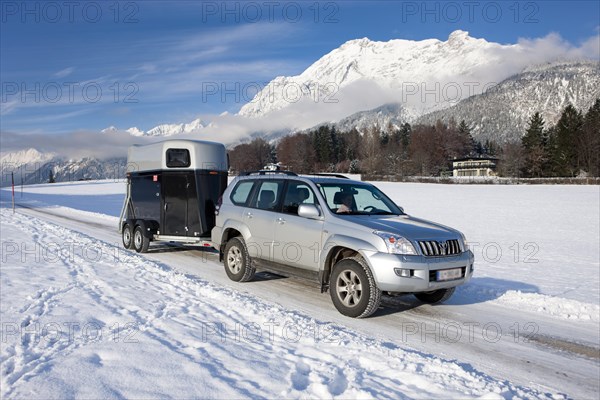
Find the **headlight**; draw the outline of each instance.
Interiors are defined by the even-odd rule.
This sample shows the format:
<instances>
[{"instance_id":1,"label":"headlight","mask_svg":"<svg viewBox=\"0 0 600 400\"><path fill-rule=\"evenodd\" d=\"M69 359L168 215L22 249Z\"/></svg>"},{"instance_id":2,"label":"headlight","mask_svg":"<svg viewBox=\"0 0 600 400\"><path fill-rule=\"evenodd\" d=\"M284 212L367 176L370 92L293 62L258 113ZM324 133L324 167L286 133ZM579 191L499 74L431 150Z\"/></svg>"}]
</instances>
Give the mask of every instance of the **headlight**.
<instances>
[{"instance_id":1,"label":"headlight","mask_svg":"<svg viewBox=\"0 0 600 400\"><path fill-rule=\"evenodd\" d=\"M461 252L464 252L469 250L469 246L467 242L466 238L461 232L461 238L460 242L461 248Z\"/></svg>"},{"instance_id":2,"label":"headlight","mask_svg":"<svg viewBox=\"0 0 600 400\"><path fill-rule=\"evenodd\" d=\"M385 243L387 247L389 253L394 254L415 255L417 254L415 249L411 242L405 238L401 236L385 232L377 231L372 232L381 238Z\"/></svg>"}]
</instances>

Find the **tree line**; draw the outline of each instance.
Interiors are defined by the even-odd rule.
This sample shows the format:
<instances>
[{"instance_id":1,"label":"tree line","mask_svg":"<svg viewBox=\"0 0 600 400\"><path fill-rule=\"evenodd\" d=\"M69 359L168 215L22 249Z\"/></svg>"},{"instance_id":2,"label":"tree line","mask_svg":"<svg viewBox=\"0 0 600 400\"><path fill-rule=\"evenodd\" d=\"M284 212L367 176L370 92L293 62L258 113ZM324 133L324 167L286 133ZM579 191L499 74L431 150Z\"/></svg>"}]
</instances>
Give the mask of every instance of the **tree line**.
<instances>
[{"instance_id":1,"label":"tree line","mask_svg":"<svg viewBox=\"0 0 600 400\"><path fill-rule=\"evenodd\" d=\"M279 139L274 145L261 138L257 138L248 143L241 144L230 150L230 161L233 172L258 170L270 163L277 163L292 171L299 173L321 172L360 173L370 176L438 176L451 174L452 159L467 157L485 157L498 159L497 173L502 176L527 177L573 177L583 173L589 176L598 176L600 159L600 99L584 114L569 105L564 109L556 125L545 128L545 122L539 112L534 113L520 142L510 142L499 144L492 140L478 141L473 138L472 130L467 121L456 122L452 119L446 123L438 120L435 125L411 125L406 123L401 126L389 125L383 128L376 125L361 133L356 130L340 131L332 126L324 125L307 132L296 133Z\"/></svg>"}]
</instances>

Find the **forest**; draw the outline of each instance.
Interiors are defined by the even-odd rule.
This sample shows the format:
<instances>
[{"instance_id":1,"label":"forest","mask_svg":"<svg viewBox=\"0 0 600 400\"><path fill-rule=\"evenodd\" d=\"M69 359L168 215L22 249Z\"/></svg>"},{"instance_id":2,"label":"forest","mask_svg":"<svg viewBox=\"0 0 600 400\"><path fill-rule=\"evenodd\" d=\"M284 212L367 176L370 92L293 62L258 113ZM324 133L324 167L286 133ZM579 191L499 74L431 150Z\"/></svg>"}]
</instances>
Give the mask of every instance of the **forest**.
<instances>
[{"instance_id":1,"label":"forest","mask_svg":"<svg viewBox=\"0 0 600 400\"><path fill-rule=\"evenodd\" d=\"M539 111L532 115L520 142L498 143L489 139L483 142L474 139L469 121L439 121L434 125L411 125L406 123L401 126L372 127L363 132L354 129L345 132L336 130L334 126L324 125L307 132L298 132L271 143L262 138L257 138L247 143L239 144L230 150L231 169L235 173L262 169L266 164L277 163L284 169L300 173L320 172L359 173L368 177L385 176L401 179L410 176L433 177L452 175L452 159L466 157L498 159L496 175L506 177L538 178L553 177L599 177L600 153L600 99L597 99L592 107L584 113L570 105L564 108L556 125L547 126Z\"/></svg>"}]
</instances>

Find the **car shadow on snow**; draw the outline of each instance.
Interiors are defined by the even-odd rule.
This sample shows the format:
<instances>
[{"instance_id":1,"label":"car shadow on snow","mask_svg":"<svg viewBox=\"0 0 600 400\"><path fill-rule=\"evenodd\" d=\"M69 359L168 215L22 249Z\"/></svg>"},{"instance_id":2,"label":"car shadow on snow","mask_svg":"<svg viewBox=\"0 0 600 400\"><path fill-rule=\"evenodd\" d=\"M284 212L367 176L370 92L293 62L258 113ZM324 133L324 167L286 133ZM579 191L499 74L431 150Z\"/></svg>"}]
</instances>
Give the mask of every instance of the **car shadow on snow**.
<instances>
[{"instance_id":1,"label":"car shadow on snow","mask_svg":"<svg viewBox=\"0 0 600 400\"><path fill-rule=\"evenodd\" d=\"M473 278L466 284L458 287L453 295L450 299L443 303L444 306L457 306L483 303L495 300L501 297L509 291L518 291L524 293L539 293L539 289L537 286L522 282L486 277L480 278ZM406 295L392 296L385 294L382 297L381 307L372 317L380 317L388 315L412 310L429 314L435 313L431 307L422 307L427 304L422 302L412 295Z\"/></svg>"},{"instance_id":2,"label":"car shadow on snow","mask_svg":"<svg viewBox=\"0 0 600 400\"><path fill-rule=\"evenodd\" d=\"M518 291L524 293L540 293L539 287L525 282L486 277L474 277L466 284L457 288L455 294L444 304L451 305L465 305L482 303L495 300L501 297L509 291Z\"/></svg>"}]
</instances>

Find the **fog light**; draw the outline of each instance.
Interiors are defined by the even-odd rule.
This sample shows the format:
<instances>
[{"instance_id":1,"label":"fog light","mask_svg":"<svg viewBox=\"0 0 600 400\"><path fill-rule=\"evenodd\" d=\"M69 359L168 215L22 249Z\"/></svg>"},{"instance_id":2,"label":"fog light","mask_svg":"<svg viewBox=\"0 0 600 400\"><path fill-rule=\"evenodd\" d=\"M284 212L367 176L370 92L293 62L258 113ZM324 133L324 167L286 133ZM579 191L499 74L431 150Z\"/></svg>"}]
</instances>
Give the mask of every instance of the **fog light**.
<instances>
[{"instance_id":1,"label":"fog light","mask_svg":"<svg viewBox=\"0 0 600 400\"><path fill-rule=\"evenodd\" d=\"M410 277L413 275L413 271L409 269L407 269L395 268L394 270L396 274L397 275L401 277Z\"/></svg>"}]
</instances>

